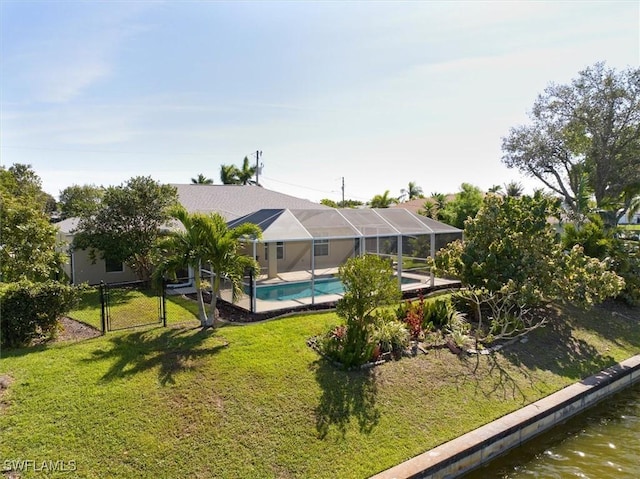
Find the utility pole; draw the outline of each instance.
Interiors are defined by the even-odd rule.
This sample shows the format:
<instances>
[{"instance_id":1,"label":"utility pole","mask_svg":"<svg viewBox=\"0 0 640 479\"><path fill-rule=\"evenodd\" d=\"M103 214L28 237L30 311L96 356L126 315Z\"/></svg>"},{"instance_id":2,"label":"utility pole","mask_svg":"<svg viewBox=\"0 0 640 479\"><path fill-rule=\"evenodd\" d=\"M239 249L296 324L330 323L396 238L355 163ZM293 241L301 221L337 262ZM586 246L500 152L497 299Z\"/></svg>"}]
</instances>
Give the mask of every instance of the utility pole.
<instances>
[{"instance_id":1,"label":"utility pole","mask_svg":"<svg viewBox=\"0 0 640 479\"><path fill-rule=\"evenodd\" d=\"M344 195L345 190L344 177L342 177L342 206L344 209L345 205L345 193Z\"/></svg>"},{"instance_id":2,"label":"utility pole","mask_svg":"<svg viewBox=\"0 0 640 479\"><path fill-rule=\"evenodd\" d=\"M259 175L261 166L259 162L260 159L262 155L262 151L257 150L256 153L256 185L260 186L259 185Z\"/></svg>"}]
</instances>

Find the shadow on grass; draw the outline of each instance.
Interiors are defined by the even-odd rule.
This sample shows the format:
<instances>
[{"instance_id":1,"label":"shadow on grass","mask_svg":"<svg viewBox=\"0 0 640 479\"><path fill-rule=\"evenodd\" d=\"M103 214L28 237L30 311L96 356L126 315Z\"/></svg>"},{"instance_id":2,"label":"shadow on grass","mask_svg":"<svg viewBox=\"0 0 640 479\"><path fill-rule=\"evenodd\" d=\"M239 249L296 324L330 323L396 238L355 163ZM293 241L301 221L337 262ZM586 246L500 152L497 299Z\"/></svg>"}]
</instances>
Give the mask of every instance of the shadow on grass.
<instances>
[{"instance_id":1,"label":"shadow on grass","mask_svg":"<svg viewBox=\"0 0 640 479\"><path fill-rule=\"evenodd\" d=\"M379 422L380 413L376 405L376 398L377 388L374 370L366 370L346 371L337 369L326 360L318 360L314 364L316 379L322 391L320 402L315 410L317 431L320 438L325 438L333 426L344 437L348 426L353 418L358 422L360 432L369 434Z\"/></svg>"},{"instance_id":2,"label":"shadow on grass","mask_svg":"<svg viewBox=\"0 0 640 479\"><path fill-rule=\"evenodd\" d=\"M194 330L174 329L168 329L159 334L149 331L143 331L115 336L108 341L112 347L107 350L94 351L93 356L86 361L106 360L114 362L107 373L101 379L107 381L134 375L144 371L158 367L159 380L162 385L175 383L174 375L182 371L192 369L196 366L199 359L216 354L229 345L224 340L220 339L220 344L210 347L201 348L204 342L217 335L217 330L204 330L200 329L194 334Z\"/></svg>"},{"instance_id":3,"label":"shadow on grass","mask_svg":"<svg viewBox=\"0 0 640 479\"><path fill-rule=\"evenodd\" d=\"M581 339L574 336L572 322L567 319L565 311L549 310L550 320L545 326L528 335L526 344L519 343L508 347L502 352L504 357L517 367L524 366L530 369L541 369L548 370L555 374L575 380L581 379L601 369L608 367L617 362L612 356L603 354L592 345Z\"/></svg>"}]
</instances>

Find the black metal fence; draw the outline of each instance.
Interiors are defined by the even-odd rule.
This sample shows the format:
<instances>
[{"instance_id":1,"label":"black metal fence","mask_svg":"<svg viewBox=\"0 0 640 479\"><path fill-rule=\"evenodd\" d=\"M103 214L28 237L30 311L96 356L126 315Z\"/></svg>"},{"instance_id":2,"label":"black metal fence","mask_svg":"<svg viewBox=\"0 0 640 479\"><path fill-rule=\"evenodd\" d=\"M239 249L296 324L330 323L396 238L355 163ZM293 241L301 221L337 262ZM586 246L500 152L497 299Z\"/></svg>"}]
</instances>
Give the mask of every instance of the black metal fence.
<instances>
[{"instance_id":1,"label":"black metal fence","mask_svg":"<svg viewBox=\"0 0 640 479\"><path fill-rule=\"evenodd\" d=\"M156 324L166 326L166 302L165 289L163 285L157 286L148 281L137 281L133 282L109 284L100 283L101 317L102 333L118 330Z\"/></svg>"}]
</instances>

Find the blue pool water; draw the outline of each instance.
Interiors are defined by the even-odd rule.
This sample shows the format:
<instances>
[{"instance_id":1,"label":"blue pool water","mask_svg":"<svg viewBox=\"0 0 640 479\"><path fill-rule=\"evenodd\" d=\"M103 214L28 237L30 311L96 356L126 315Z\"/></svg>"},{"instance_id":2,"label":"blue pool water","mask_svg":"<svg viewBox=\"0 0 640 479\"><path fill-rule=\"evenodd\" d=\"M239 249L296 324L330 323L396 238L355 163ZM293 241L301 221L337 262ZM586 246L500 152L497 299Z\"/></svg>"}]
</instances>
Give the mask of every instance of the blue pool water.
<instances>
[{"instance_id":1,"label":"blue pool water","mask_svg":"<svg viewBox=\"0 0 640 479\"><path fill-rule=\"evenodd\" d=\"M312 295L312 285L311 281L304 281L300 282L294 282L269 285L261 285L256 287L256 298L261 300L278 301L294 300L304 298L310 298ZM314 295L318 296L332 294L344 294L344 287L339 278L328 278L316 279L314 285ZM420 282L419 280L403 277L401 282L404 284Z\"/></svg>"}]
</instances>

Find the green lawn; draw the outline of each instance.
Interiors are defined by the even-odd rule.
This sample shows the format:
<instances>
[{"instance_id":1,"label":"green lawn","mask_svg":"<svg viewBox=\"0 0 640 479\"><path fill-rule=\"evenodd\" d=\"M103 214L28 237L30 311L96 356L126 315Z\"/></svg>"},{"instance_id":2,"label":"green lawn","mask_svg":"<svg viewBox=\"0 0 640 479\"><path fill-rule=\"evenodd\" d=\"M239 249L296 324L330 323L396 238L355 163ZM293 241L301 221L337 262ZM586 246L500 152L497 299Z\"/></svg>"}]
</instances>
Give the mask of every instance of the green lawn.
<instances>
[{"instance_id":1,"label":"green lawn","mask_svg":"<svg viewBox=\"0 0 640 479\"><path fill-rule=\"evenodd\" d=\"M155 291L142 291L130 289L118 289L114 288L109 291L110 299L110 310L113 324L120 328L142 324L150 324L158 321L159 315L158 299ZM78 306L67 315L73 319L84 322L101 331L101 303L99 289L90 287L82 290ZM166 302L167 324L181 324L198 321L198 312L196 303L180 296L168 296Z\"/></svg>"},{"instance_id":2,"label":"green lawn","mask_svg":"<svg viewBox=\"0 0 640 479\"><path fill-rule=\"evenodd\" d=\"M590 313L569 309L559 313L553 324L530 335L528 343L518 344L493 357L482 356L476 371L476 358L459 358L444 350L433 350L427 355L385 364L370 371L345 372L334 369L306 346L306 340L339 321L334 313L310 314L243 326L226 326L214 331L177 327L122 331L90 340L2 352L0 375L8 376L10 384L0 401L0 459L75 460L77 467L76 477L177 478L363 478L396 464L548 394L606 366L636 354L640 349L640 309L622 311L622 315L596 309ZM26 472L22 477L45 477L40 473ZM63 473L49 477L74 477Z\"/></svg>"}]
</instances>

